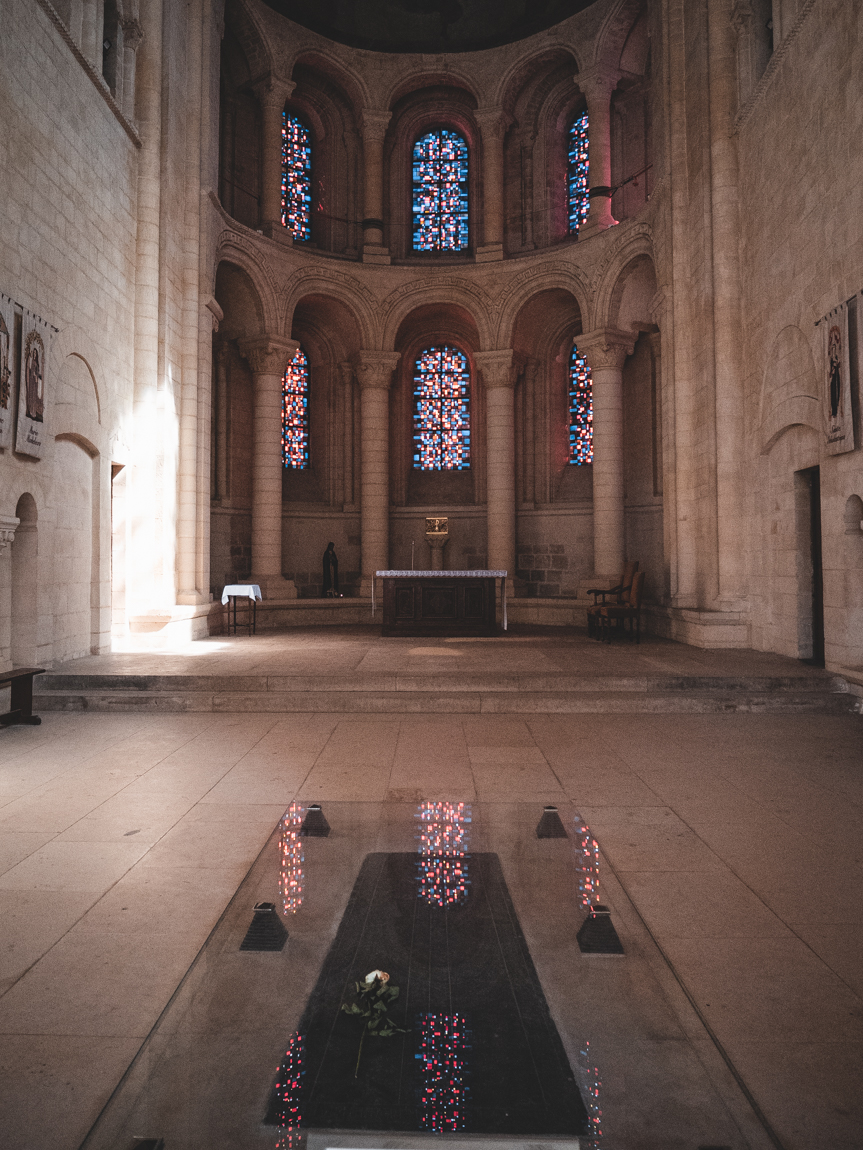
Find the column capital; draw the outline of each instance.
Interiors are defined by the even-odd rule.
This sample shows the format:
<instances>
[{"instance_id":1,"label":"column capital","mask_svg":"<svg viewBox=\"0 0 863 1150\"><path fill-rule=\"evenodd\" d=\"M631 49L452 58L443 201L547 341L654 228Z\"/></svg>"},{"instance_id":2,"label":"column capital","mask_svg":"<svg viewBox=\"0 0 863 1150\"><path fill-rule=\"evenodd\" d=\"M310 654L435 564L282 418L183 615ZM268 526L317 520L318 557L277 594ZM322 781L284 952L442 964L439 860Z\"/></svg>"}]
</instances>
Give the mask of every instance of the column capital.
<instances>
[{"instance_id":1,"label":"column capital","mask_svg":"<svg viewBox=\"0 0 863 1150\"><path fill-rule=\"evenodd\" d=\"M392 116L391 111L364 108L361 113L361 128L364 139L383 141Z\"/></svg>"},{"instance_id":2,"label":"column capital","mask_svg":"<svg viewBox=\"0 0 863 1150\"><path fill-rule=\"evenodd\" d=\"M574 341L579 351L585 356L591 369L622 368L625 360L634 350L636 335L611 328L604 328L580 335Z\"/></svg>"},{"instance_id":3,"label":"column capital","mask_svg":"<svg viewBox=\"0 0 863 1150\"><path fill-rule=\"evenodd\" d=\"M121 22L123 34L123 47L128 48L136 52L143 40L144 36L143 30L139 21L135 18L127 18Z\"/></svg>"},{"instance_id":4,"label":"column capital","mask_svg":"<svg viewBox=\"0 0 863 1150\"><path fill-rule=\"evenodd\" d=\"M353 359L353 367L361 389L377 389L388 390L392 382L392 375L401 357L400 353L380 351L360 350Z\"/></svg>"},{"instance_id":5,"label":"column capital","mask_svg":"<svg viewBox=\"0 0 863 1150\"><path fill-rule=\"evenodd\" d=\"M603 64L596 64L577 73L574 79L579 88L584 95L589 105L595 101L603 100L608 102L622 75L619 69Z\"/></svg>"},{"instance_id":6,"label":"column capital","mask_svg":"<svg viewBox=\"0 0 863 1150\"><path fill-rule=\"evenodd\" d=\"M9 544L13 542L15 531L20 523L20 519L13 516L0 515L0 549L4 548Z\"/></svg>"},{"instance_id":7,"label":"column capital","mask_svg":"<svg viewBox=\"0 0 863 1150\"><path fill-rule=\"evenodd\" d=\"M285 80L271 73L253 85L253 89L262 107L274 108L279 111L293 92L296 86L294 81Z\"/></svg>"},{"instance_id":8,"label":"column capital","mask_svg":"<svg viewBox=\"0 0 863 1150\"><path fill-rule=\"evenodd\" d=\"M754 19L754 15L751 0L734 0L730 17L730 21L738 36L746 32Z\"/></svg>"},{"instance_id":9,"label":"column capital","mask_svg":"<svg viewBox=\"0 0 863 1150\"><path fill-rule=\"evenodd\" d=\"M474 113L474 118L481 131L482 136L485 140L502 137L506 127L506 120L502 109L495 106L478 107Z\"/></svg>"},{"instance_id":10,"label":"column capital","mask_svg":"<svg viewBox=\"0 0 863 1150\"><path fill-rule=\"evenodd\" d=\"M285 339L281 337L263 336L241 341L239 347L241 355L248 361L254 375L282 375L293 358L300 346L297 341Z\"/></svg>"},{"instance_id":11,"label":"column capital","mask_svg":"<svg viewBox=\"0 0 863 1150\"><path fill-rule=\"evenodd\" d=\"M474 359L481 372L487 390L499 388L514 388L516 379L516 366L512 349L482 351L474 353Z\"/></svg>"},{"instance_id":12,"label":"column capital","mask_svg":"<svg viewBox=\"0 0 863 1150\"><path fill-rule=\"evenodd\" d=\"M348 389L352 386L354 378L354 365L349 361L343 361L338 363L337 367L341 383Z\"/></svg>"}]
</instances>

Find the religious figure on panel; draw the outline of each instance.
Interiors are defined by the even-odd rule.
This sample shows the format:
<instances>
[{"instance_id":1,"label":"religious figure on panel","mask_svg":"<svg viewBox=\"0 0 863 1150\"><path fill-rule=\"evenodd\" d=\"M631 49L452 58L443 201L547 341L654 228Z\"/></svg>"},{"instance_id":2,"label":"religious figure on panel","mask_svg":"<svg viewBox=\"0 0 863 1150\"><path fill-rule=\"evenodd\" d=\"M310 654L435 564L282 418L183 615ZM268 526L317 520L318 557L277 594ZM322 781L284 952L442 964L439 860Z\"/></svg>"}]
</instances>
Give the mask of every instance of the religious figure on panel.
<instances>
[{"instance_id":1,"label":"religious figure on panel","mask_svg":"<svg viewBox=\"0 0 863 1150\"><path fill-rule=\"evenodd\" d=\"M829 372L829 399L831 418L836 421L839 413L842 395L841 358L842 344L841 335L839 327L834 325L830 327L828 340Z\"/></svg>"},{"instance_id":2,"label":"religious figure on panel","mask_svg":"<svg viewBox=\"0 0 863 1150\"><path fill-rule=\"evenodd\" d=\"M2 314L0 314L0 408L8 409L11 396L11 371L9 365L10 335L8 328Z\"/></svg>"},{"instance_id":3,"label":"religious figure on panel","mask_svg":"<svg viewBox=\"0 0 863 1150\"><path fill-rule=\"evenodd\" d=\"M34 421L42 422L44 410L44 344L40 335L35 331L30 331L27 336L25 348L25 389L27 417Z\"/></svg>"}]
</instances>

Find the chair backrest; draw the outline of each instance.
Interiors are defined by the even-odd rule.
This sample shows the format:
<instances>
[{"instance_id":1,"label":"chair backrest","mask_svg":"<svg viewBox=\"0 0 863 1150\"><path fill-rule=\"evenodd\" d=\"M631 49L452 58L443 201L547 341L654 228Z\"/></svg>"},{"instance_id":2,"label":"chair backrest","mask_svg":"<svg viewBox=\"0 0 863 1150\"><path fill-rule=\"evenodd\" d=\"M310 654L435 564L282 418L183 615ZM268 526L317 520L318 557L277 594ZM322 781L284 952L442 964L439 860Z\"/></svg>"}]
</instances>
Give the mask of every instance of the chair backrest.
<instances>
[{"instance_id":1,"label":"chair backrest","mask_svg":"<svg viewBox=\"0 0 863 1150\"><path fill-rule=\"evenodd\" d=\"M634 610L639 610L641 605L641 601L645 576L645 572L641 571L634 574L631 589L629 595L629 606Z\"/></svg>"},{"instance_id":2,"label":"chair backrest","mask_svg":"<svg viewBox=\"0 0 863 1150\"><path fill-rule=\"evenodd\" d=\"M629 603L634 578L639 566L639 561L627 561L624 565L623 571L620 582L621 590L618 601L623 604Z\"/></svg>"}]
</instances>

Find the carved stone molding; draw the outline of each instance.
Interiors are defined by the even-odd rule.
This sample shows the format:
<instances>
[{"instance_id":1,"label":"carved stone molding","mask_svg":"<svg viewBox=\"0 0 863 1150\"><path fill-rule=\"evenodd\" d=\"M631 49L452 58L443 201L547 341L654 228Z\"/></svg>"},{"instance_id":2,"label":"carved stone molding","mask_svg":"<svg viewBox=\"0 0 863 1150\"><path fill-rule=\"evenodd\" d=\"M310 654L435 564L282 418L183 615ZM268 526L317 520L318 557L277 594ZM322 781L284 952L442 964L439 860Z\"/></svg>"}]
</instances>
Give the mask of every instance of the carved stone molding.
<instances>
[{"instance_id":1,"label":"carved stone molding","mask_svg":"<svg viewBox=\"0 0 863 1150\"><path fill-rule=\"evenodd\" d=\"M4 548L13 542L16 529L21 521L16 517L0 515L0 549Z\"/></svg>"},{"instance_id":2,"label":"carved stone molding","mask_svg":"<svg viewBox=\"0 0 863 1150\"><path fill-rule=\"evenodd\" d=\"M388 111L372 109L363 109L361 116L361 125L363 137L368 140L374 140L383 141L393 113Z\"/></svg>"},{"instance_id":3,"label":"carved stone molding","mask_svg":"<svg viewBox=\"0 0 863 1150\"><path fill-rule=\"evenodd\" d=\"M393 373L401 357L400 353L394 352L360 350L353 359L354 370L360 386L362 390L373 388L387 390L391 387Z\"/></svg>"},{"instance_id":4,"label":"carved stone molding","mask_svg":"<svg viewBox=\"0 0 863 1150\"><path fill-rule=\"evenodd\" d=\"M297 341L289 340L279 337L264 336L254 339L240 341L239 348L241 355L248 361L254 375L282 375L293 358L300 345Z\"/></svg>"},{"instance_id":5,"label":"carved stone molding","mask_svg":"<svg viewBox=\"0 0 863 1150\"><path fill-rule=\"evenodd\" d=\"M635 335L611 328L606 328L579 335L576 341L579 352L585 356L591 369L622 368L626 358L633 353L635 344Z\"/></svg>"},{"instance_id":6,"label":"carved stone molding","mask_svg":"<svg viewBox=\"0 0 863 1150\"><path fill-rule=\"evenodd\" d=\"M596 101L610 101L611 95L621 78L621 73L619 69L600 64L578 72L574 78L579 88L584 95L589 105Z\"/></svg>"},{"instance_id":7,"label":"carved stone molding","mask_svg":"<svg viewBox=\"0 0 863 1150\"><path fill-rule=\"evenodd\" d=\"M499 388L511 388L515 386L517 370L512 349L502 349L475 353L473 358L482 374L487 391Z\"/></svg>"},{"instance_id":8,"label":"carved stone molding","mask_svg":"<svg viewBox=\"0 0 863 1150\"><path fill-rule=\"evenodd\" d=\"M271 74L256 83L253 87L262 108L271 108L280 111L296 87L296 83Z\"/></svg>"}]
</instances>

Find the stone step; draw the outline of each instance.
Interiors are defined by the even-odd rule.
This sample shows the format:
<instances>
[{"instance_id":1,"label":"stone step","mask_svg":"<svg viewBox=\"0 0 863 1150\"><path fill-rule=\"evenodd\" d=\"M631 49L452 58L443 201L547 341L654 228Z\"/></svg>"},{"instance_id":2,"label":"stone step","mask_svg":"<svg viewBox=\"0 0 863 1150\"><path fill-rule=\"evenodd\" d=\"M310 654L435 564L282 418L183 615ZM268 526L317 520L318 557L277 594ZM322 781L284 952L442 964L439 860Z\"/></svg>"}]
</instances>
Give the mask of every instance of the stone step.
<instances>
[{"instance_id":1,"label":"stone step","mask_svg":"<svg viewBox=\"0 0 863 1150\"><path fill-rule=\"evenodd\" d=\"M629 689L616 685L614 689L586 689L563 690L559 689L423 689L415 685L408 689L250 690L239 687L223 691L211 684L208 689L156 689L110 690L91 688L41 691L34 705L41 711L109 711L148 713L191 712L237 713L482 713L493 714L654 713L707 714L730 713L849 713L859 705L859 699L846 691L796 688L790 685L765 690L749 688Z\"/></svg>"}]
</instances>

